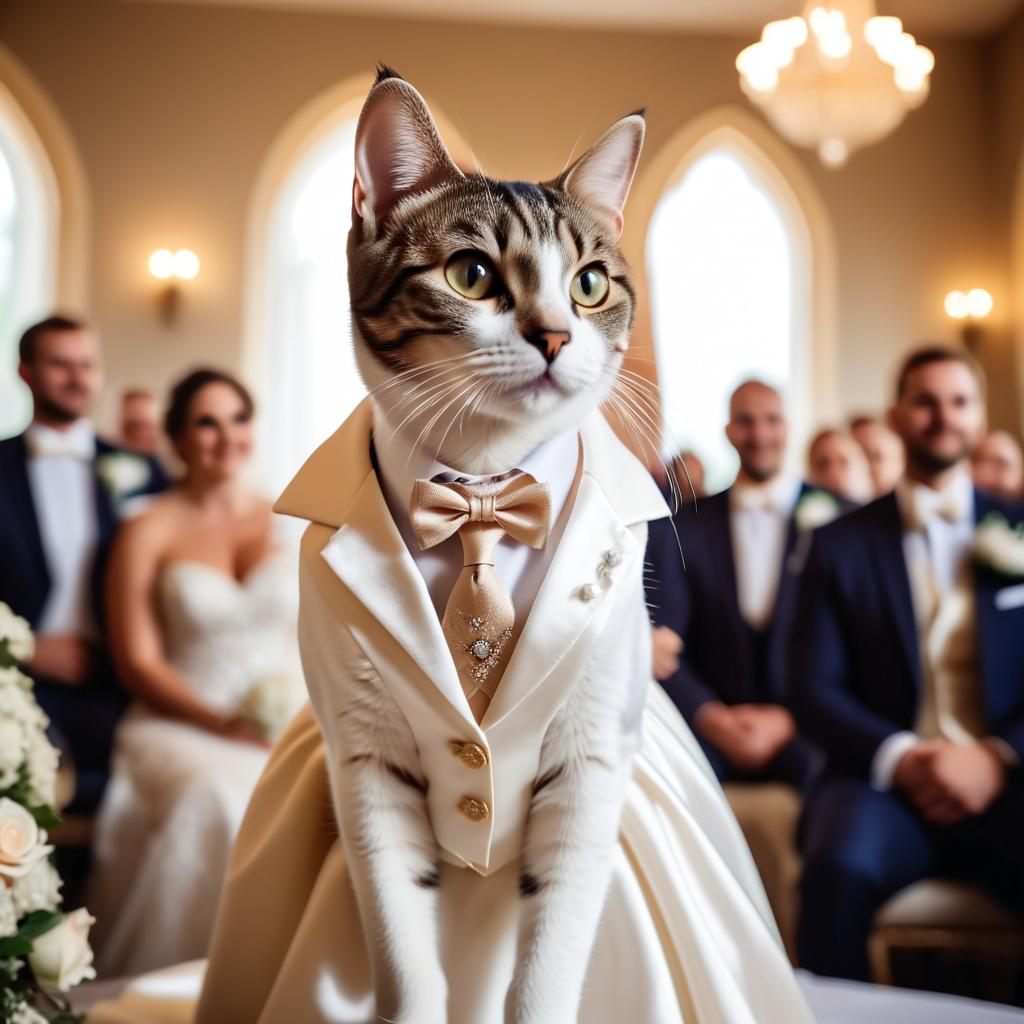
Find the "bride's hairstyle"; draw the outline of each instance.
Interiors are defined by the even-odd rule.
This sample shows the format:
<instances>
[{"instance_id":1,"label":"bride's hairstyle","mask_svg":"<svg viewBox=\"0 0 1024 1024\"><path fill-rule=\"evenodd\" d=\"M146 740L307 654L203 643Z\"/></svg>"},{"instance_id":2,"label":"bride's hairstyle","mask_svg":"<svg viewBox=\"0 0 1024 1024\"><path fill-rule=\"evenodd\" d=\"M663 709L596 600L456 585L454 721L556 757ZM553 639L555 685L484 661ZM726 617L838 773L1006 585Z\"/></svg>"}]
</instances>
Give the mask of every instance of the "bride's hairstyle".
<instances>
[{"instance_id":1,"label":"bride's hairstyle","mask_svg":"<svg viewBox=\"0 0 1024 1024\"><path fill-rule=\"evenodd\" d=\"M247 419L251 419L255 411L255 404L249 391L237 378L225 371L204 367L193 370L175 384L170 393L168 405L164 419L164 430L169 439L173 441L180 437L188 421L189 410L196 395L207 385L217 383L226 385L234 389L243 405Z\"/></svg>"}]
</instances>

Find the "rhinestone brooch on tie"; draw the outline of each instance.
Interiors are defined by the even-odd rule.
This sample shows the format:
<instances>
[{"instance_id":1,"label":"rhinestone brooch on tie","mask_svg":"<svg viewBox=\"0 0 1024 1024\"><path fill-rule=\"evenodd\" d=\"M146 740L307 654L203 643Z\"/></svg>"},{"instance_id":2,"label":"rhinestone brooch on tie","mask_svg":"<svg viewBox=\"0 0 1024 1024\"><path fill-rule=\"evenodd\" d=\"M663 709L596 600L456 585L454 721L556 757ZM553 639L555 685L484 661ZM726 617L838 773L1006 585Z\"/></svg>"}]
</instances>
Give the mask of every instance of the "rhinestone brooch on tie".
<instances>
[{"instance_id":1,"label":"rhinestone brooch on tie","mask_svg":"<svg viewBox=\"0 0 1024 1024\"><path fill-rule=\"evenodd\" d=\"M500 661L504 647L513 635L513 630L509 628L499 631L480 616L470 616L459 609L458 614L472 635L467 637L463 633L462 645L472 660L467 667L477 685L481 685Z\"/></svg>"}]
</instances>

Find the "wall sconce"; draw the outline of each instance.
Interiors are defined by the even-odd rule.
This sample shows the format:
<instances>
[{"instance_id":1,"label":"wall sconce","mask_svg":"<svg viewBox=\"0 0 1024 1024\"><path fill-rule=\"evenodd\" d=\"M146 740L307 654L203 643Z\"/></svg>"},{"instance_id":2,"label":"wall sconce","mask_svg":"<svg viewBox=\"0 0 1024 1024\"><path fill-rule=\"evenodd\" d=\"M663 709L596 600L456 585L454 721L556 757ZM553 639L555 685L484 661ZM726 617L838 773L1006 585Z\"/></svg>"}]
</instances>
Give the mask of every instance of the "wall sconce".
<instances>
[{"instance_id":1,"label":"wall sconce","mask_svg":"<svg viewBox=\"0 0 1024 1024\"><path fill-rule=\"evenodd\" d=\"M167 249L159 249L152 252L147 263L151 276L162 284L157 296L159 314L162 321L170 326L176 319L180 303L181 291L180 282L192 280L197 276L200 268L200 262L196 254L188 249L180 249L174 252Z\"/></svg>"},{"instance_id":2,"label":"wall sconce","mask_svg":"<svg viewBox=\"0 0 1024 1024\"><path fill-rule=\"evenodd\" d=\"M949 292L945 297L944 306L947 315L954 320L962 321L961 340L968 349L975 351L979 345L981 334L981 322L991 313L994 303L991 295L986 289L974 288L966 292L957 290Z\"/></svg>"}]
</instances>

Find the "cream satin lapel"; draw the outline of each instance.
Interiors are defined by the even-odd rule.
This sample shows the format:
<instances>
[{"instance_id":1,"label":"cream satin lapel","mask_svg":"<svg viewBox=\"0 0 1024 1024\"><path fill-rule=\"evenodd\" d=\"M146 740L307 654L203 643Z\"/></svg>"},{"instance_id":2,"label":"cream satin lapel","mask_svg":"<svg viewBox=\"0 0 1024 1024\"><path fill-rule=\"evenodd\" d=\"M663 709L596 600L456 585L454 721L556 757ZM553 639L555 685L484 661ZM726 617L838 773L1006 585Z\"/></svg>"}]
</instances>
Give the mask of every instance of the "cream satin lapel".
<instances>
[{"instance_id":1,"label":"cream satin lapel","mask_svg":"<svg viewBox=\"0 0 1024 1024\"><path fill-rule=\"evenodd\" d=\"M562 702L564 691L573 681L573 673L559 672L565 657L603 609L620 577L636 555L637 541L617 516L602 488L592 477L584 473L565 531L492 701L481 724L485 732L509 714L542 683L553 710Z\"/></svg>"},{"instance_id":2,"label":"cream satin lapel","mask_svg":"<svg viewBox=\"0 0 1024 1024\"><path fill-rule=\"evenodd\" d=\"M356 495L345 521L322 550L320 556L357 599L367 608L386 633L409 654L428 679L463 718L475 724L426 586L391 517L375 474L370 473Z\"/></svg>"}]
</instances>

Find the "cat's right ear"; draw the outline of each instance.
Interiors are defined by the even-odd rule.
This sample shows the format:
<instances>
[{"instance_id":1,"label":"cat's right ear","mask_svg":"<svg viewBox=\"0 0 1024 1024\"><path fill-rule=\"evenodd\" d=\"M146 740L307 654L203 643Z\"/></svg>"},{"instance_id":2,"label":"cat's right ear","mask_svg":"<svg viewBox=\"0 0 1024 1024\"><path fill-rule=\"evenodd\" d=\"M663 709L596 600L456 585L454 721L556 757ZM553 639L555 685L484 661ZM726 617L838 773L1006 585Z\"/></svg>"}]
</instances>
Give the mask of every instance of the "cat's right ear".
<instances>
[{"instance_id":1,"label":"cat's right ear","mask_svg":"<svg viewBox=\"0 0 1024 1024\"><path fill-rule=\"evenodd\" d=\"M359 218L376 233L397 203L404 197L427 190L445 181L464 177L446 149L425 101L414 87L387 69L382 70L364 105L357 125L355 143L355 175L353 187L353 216Z\"/></svg>"}]
</instances>

